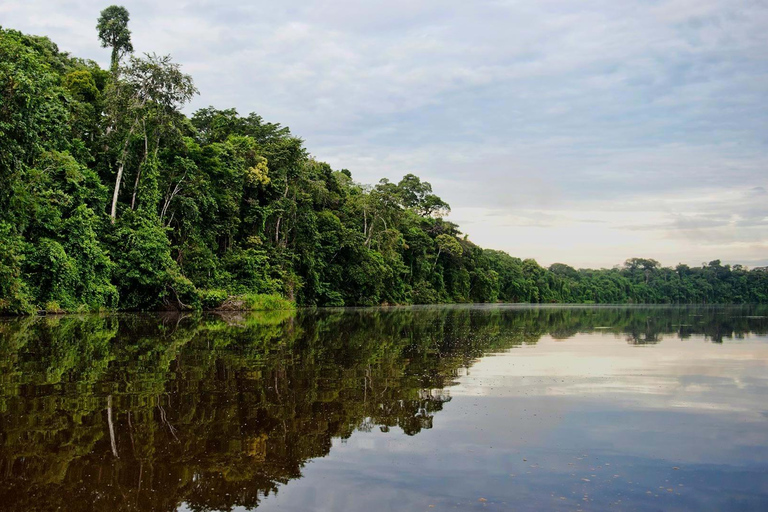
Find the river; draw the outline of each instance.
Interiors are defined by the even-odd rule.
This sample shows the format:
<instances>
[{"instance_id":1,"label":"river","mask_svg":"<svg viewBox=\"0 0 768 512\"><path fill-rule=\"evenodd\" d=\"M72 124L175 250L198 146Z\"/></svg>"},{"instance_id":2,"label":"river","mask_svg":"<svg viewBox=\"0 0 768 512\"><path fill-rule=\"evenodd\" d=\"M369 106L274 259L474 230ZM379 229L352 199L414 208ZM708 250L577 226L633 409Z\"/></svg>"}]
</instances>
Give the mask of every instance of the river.
<instances>
[{"instance_id":1,"label":"river","mask_svg":"<svg viewBox=\"0 0 768 512\"><path fill-rule=\"evenodd\" d=\"M768 308L747 306L630 307L461 305L234 314L120 314L0 319L0 510L155 510L159 511L268 510L296 511L585 510L768 510Z\"/></svg>"}]
</instances>

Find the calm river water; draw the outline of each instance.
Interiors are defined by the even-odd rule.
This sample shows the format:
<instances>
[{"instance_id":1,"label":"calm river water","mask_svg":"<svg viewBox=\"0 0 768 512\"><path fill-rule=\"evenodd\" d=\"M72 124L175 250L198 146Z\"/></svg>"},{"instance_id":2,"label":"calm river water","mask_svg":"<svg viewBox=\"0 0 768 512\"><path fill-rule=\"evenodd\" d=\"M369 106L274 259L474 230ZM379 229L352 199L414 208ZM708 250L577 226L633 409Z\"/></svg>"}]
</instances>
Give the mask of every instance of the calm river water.
<instances>
[{"instance_id":1,"label":"calm river water","mask_svg":"<svg viewBox=\"0 0 768 512\"><path fill-rule=\"evenodd\" d=\"M213 315L122 315L0 319L0 510L155 510L159 511L268 510L296 511L585 510L665 510L768 511L768 309L753 307L576 307L452 306Z\"/></svg>"}]
</instances>

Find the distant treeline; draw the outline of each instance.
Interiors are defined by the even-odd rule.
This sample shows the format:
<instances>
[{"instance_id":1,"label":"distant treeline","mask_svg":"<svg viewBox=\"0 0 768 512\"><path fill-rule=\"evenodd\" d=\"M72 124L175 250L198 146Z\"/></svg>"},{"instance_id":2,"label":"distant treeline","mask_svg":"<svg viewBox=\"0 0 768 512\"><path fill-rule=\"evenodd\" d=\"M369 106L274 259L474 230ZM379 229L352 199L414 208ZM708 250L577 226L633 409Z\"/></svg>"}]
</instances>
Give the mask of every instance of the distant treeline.
<instances>
[{"instance_id":1,"label":"distant treeline","mask_svg":"<svg viewBox=\"0 0 768 512\"><path fill-rule=\"evenodd\" d=\"M288 128L267 122L254 113L242 118L234 109L204 108L187 118L180 110L197 92L192 80L168 56L133 56L126 9L114 6L104 10L96 26L101 44L112 49L111 70L61 52L49 39L0 28L0 313L110 309L215 308L233 295L277 294L303 305L333 306L457 302L732 303L768 302L768 271L711 263L700 268L662 268L654 260L632 259L620 269L577 270L560 263L544 269L531 259L523 260L476 246L445 218L450 206L433 193L430 184L409 173L396 183L384 179L374 186L357 184L347 169L337 170L313 158Z\"/></svg>"}]
</instances>

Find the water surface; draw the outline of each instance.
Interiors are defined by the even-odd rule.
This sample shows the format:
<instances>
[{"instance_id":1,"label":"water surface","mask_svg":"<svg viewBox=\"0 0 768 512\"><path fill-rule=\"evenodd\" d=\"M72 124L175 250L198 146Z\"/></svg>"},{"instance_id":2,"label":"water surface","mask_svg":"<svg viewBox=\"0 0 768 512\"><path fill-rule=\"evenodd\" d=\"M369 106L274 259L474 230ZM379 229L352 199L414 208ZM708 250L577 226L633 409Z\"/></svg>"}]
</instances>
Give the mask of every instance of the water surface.
<instances>
[{"instance_id":1,"label":"water surface","mask_svg":"<svg viewBox=\"0 0 768 512\"><path fill-rule=\"evenodd\" d=\"M551 307L453 306L232 315L137 315L77 316L0 320L0 510L289 510L365 511L414 510L768 510L768 309L752 307Z\"/></svg>"}]
</instances>

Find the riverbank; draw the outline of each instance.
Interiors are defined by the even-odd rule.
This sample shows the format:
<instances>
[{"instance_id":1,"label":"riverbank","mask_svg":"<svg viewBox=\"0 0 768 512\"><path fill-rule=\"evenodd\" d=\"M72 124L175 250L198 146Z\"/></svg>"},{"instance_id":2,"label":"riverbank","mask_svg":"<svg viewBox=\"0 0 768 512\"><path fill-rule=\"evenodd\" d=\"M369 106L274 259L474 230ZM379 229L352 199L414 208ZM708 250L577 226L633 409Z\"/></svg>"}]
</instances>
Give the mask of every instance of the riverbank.
<instances>
[{"instance_id":1,"label":"riverbank","mask_svg":"<svg viewBox=\"0 0 768 512\"><path fill-rule=\"evenodd\" d=\"M199 293L199 300L192 305L171 303L161 308L147 311L191 311L224 312L269 311L293 311L297 307L295 302L276 294L250 294L230 295L221 290L207 290ZM0 315L8 317L38 315L56 315L115 312L129 312L137 310L126 310L102 308L90 308L83 306L73 309L62 308L58 303L50 302L42 309L14 314L4 314Z\"/></svg>"}]
</instances>

